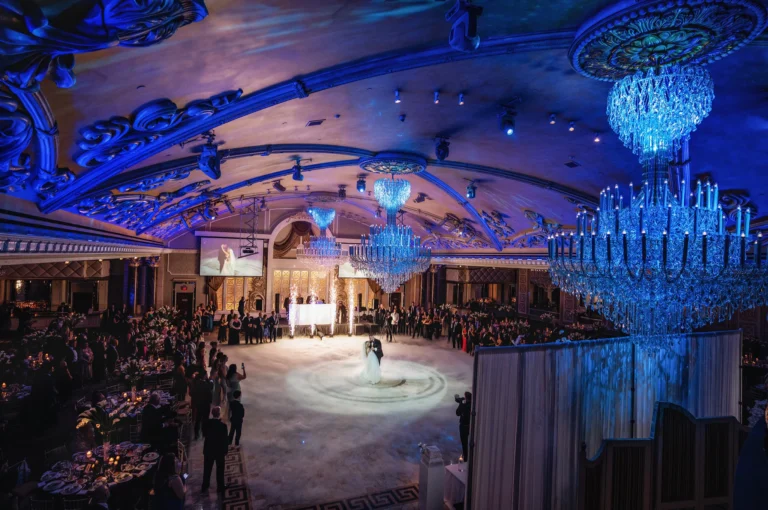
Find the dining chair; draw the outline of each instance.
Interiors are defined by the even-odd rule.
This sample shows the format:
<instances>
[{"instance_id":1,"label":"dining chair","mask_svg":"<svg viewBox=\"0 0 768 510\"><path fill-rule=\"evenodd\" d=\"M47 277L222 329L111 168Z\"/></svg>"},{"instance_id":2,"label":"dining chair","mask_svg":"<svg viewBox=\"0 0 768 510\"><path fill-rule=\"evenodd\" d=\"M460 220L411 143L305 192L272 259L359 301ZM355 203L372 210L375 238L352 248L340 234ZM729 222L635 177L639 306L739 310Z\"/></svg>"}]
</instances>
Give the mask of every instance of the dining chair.
<instances>
[{"instance_id":1,"label":"dining chair","mask_svg":"<svg viewBox=\"0 0 768 510\"><path fill-rule=\"evenodd\" d=\"M187 464L186 449L184 445L181 441L177 440L177 456L179 461L181 465L181 472L187 472Z\"/></svg>"},{"instance_id":2,"label":"dining chair","mask_svg":"<svg viewBox=\"0 0 768 510\"><path fill-rule=\"evenodd\" d=\"M90 498L82 498L78 499L63 499L63 510L84 510L87 506Z\"/></svg>"},{"instance_id":3,"label":"dining chair","mask_svg":"<svg viewBox=\"0 0 768 510\"><path fill-rule=\"evenodd\" d=\"M173 385L173 380L170 378L166 378L162 380L161 380L158 385L158 389L168 390L172 389Z\"/></svg>"},{"instance_id":4,"label":"dining chair","mask_svg":"<svg viewBox=\"0 0 768 510\"><path fill-rule=\"evenodd\" d=\"M42 500L31 499L30 500L30 506L31 510L55 510L55 500L50 499Z\"/></svg>"},{"instance_id":5,"label":"dining chair","mask_svg":"<svg viewBox=\"0 0 768 510\"><path fill-rule=\"evenodd\" d=\"M129 441L133 443L139 443L141 436L141 429L140 425L129 425Z\"/></svg>"},{"instance_id":6,"label":"dining chair","mask_svg":"<svg viewBox=\"0 0 768 510\"><path fill-rule=\"evenodd\" d=\"M105 392L108 394L113 393L117 393L119 390L119 384L115 384L115 385L106 386L105 388Z\"/></svg>"},{"instance_id":7,"label":"dining chair","mask_svg":"<svg viewBox=\"0 0 768 510\"><path fill-rule=\"evenodd\" d=\"M149 375L144 378L144 388L153 391L156 389L158 383L158 379L156 375Z\"/></svg>"}]
</instances>

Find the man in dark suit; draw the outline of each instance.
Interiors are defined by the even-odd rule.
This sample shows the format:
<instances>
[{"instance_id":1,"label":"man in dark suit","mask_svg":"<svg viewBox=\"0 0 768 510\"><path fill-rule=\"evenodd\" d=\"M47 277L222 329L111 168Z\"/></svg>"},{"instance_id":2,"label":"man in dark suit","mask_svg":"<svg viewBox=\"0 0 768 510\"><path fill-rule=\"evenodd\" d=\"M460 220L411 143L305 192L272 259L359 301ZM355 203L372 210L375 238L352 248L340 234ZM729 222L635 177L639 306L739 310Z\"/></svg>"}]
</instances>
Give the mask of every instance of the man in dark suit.
<instances>
[{"instance_id":1,"label":"man in dark suit","mask_svg":"<svg viewBox=\"0 0 768 510\"><path fill-rule=\"evenodd\" d=\"M221 410L218 406L213 408L211 413L212 418L207 420L203 426L203 433L205 440L203 449L204 461L204 467L202 491L204 492L208 490L210 483L210 479L214 463L216 464L216 472L217 492L223 493L225 489L224 467L225 459L228 449L229 437L228 439L227 427L220 419Z\"/></svg>"},{"instance_id":2,"label":"man in dark suit","mask_svg":"<svg viewBox=\"0 0 768 510\"><path fill-rule=\"evenodd\" d=\"M241 296L238 306L238 311L241 318L245 315L245 300L244 296Z\"/></svg>"},{"instance_id":3,"label":"man in dark suit","mask_svg":"<svg viewBox=\"0 0 768 510\"><path fill-rule=\"evenodd\" d=\"M460 423L460 439L462 447L462 459L464 462L468 462L468 441L470 426L470 420L472 404L471 401L472 396L470 392L465 392L464 398L462 399L456 395L456 401L459 404L455 414L459 417Z\"/></svg>"},{"instance_id":4,"label":"man in dark suit","mask_svg":"<svg viewBox=\"0 0 768 510\"><path fill-rule=\"evenodd\" d=\"M263 328L263 320L261 312L260 312L257 317L253 318L251 324L254 330L254 335L258 344L262 343L264 339Z\"/></svg>"},{"instance_id":5,"label":"man in dark suit","mask_svg":"<svg viewBox=\"0 0 768 510\"><path fill-rule=\"evenodd\" d=\"M213 398L213 383L209 378L207 372L201 370L191 392L195 413L194 436L195 440L199 439L200 432L202 423L208 419Z\"/></svg>"},{"instance_id":6,"label":"man in dark suit","mask_svg":"<svg viewBox=\"0 0 768 510\"><path fill-rule=\"evenodd\" d=\"M379 366L381 363L381 358L383 357L382 344L378 339L374 337L374 338L371 339L374 352L379 362Z\"/></svg>"},{"instance_id":7,"label":"man in dark suit","mask_svg":"<svg viewBox=\"0 0 768 510\"><path fill-rule=\"evenodd\" d=\"M277 334L277 327L279 319L276 316L275 312L273 311L270 317L266 321L266 325L269 329L270 342L276 342Z\"/></svg>"},{"instance_id":8,"label":"man in dark suit","mask_svg":"<svg viewBox=\"0 0 768 510\"><path fill-rule=\"evenodd\" d=\"M242 425L244 417L244 407L240 401L241 393L240 389L233 392L233 400L229 400L230 412L230 421L229 444L231 445L234 439L236 447L239 445L242 429Z\"/></svg>"},{"instance_id":9,"label":"man in dark suit","mask_svg":"<svg viewBox=\"0 0 768 510\"><path fill-rule=\"evenodd\" d=\"M462 348L462 325L454 315L450 328L452 347L460 349Z\"/></svg>"},{"instance_id":10,"label":"man in dark suit","mask_svg":"<svg viewBox=\"0 0 768 510\"><path fill-rule=\"evenodd\" d=\"M242 321L242 330L244 331L245 339L245 344L253 344L252 340L253 338L252 333L253 333L251 325L251 321L253 320L250 316L250 314L246 314Z\"/></svg>"},{"instance_id":11,"label":"man in dark suit","mask_svg":"<svg viewBox=\"0 0 768 510\"><path fill-rule=\"evenodd\" d=\"M169 421L172 417L169 412L160 405L160 397L157 393L153 393L150 397L149 403L144 409L142 413L142 424L141 431L142 441L151 444L154 449L162 450L169 442L173 433L171 429L174 425Z\"/></svg>"}]
</instances>

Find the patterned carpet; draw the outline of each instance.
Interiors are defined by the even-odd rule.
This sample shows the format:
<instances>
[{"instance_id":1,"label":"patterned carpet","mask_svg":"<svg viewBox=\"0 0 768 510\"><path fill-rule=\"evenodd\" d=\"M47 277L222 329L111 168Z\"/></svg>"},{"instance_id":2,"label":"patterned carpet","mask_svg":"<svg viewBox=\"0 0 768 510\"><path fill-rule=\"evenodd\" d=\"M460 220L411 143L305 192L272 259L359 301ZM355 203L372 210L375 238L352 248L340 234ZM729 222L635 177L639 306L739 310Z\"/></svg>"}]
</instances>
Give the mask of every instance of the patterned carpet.
<instances>
[{"instance_id":1,"label":"patterned carpet","mask_svg":"<svg viewBox=\"0 0 768 510\"><path fill-rule=\"evenodd\" d=\"M215 491L215 468L212 477L212 485L210 490L204 493L200 493L199 488L201 481L203 469L203 461L201 451L190 458L190 478L188 482L188 491L184 508L191 510L217 510L221 509L230 510L251 510L251 498L249 489L247 485L247 474L243 459L242 450L231 448L225 458L225 482L227 486L222 497Z\"/></svg>"},{"instance_id":2,"label":"patterned carpet","mask_svg":"<svg viewBox=\"0 0 768 510\"><path fill-rule=\"evenodd\" d=\"M419 500L418 485L411 485L388 490L321 504L294 507L290 510L382 510L400 508L404 505L412 504Z\"/></svg>"}]
</instances>

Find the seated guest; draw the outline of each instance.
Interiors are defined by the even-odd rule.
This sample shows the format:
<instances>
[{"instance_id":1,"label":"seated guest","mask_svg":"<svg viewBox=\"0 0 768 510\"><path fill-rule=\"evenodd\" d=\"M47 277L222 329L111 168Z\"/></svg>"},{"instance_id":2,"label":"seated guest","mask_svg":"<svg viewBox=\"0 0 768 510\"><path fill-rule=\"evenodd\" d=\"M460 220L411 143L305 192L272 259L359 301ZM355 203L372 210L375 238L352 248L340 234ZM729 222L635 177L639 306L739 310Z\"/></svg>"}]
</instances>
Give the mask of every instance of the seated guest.
<instances>
[{"instance_id":1,"label":"seated guest","mask_svg":"<svg viewBox=\"0 0 768 510\"><path fill-rule=\"evenodd\" d=\"M110 508L108 502L110 496L110 492L107 485L100 485L94 488L89 504L85 508L85 510L109 510Z\"/></svg>"},{"instance_id":2,"label":"seated guest","mask_svg":"<svg viewBox=\"0 0 768 510\"><path fill-rule=\"evenodd\" d=\"M172 453L166 453L160 460L154 480L152 508L167 510L182 510L184 506L186 487L178 472L177 465L177 457Z\"/></svg>"}]
</instances>

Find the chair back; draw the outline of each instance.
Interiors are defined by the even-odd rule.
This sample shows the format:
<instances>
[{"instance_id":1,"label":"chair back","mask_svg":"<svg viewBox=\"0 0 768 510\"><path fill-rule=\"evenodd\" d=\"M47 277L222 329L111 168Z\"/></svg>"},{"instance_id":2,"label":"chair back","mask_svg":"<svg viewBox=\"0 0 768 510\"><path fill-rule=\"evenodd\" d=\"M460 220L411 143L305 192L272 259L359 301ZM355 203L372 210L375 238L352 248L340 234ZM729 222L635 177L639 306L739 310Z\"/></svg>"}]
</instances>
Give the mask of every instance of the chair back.
<instances>
[{"instance_id":1,"label":"chair back","mask_svg":"<svg viewBox=\"0 0 768 510\"><path fill-rule=\"evenodd\" d=\"M86 508L89 502L89 498L82 498L78 499L63 499L63 510L82 510Z\"/></svg>"},{"instance_id":2,"label":"chair back","mask_svg":"<svg viewBox=\"0 0 768 510\"><path fill-rule=\"evenodd\" d=\"M108 394L113 393L117 393L119 390L119 384L113 384L115 385L110 385L105 387L105 392Z\"/></svg>"},{"instance_id":3,"label":"chair back","mask_svg":"<svg viewBox=\"0 0 768 510\"><path fill-rule=\"evenodd\" d=\"M129 425L129 441L133 443L140 443L141 439L141 429L140 425Z\"/></svg>"}]
</instances>

